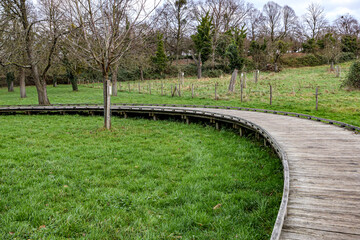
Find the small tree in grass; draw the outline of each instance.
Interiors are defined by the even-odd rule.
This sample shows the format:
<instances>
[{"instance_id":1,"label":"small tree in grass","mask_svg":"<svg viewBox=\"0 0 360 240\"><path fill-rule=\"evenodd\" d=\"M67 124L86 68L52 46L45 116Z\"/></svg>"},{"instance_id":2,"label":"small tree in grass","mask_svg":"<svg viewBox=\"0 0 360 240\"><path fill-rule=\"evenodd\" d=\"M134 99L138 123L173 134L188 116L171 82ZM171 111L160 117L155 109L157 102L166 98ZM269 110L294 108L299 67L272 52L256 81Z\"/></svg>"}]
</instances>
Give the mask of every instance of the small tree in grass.
<instances>
[{"instance_id":1,"label":"small tree in grass","mask_svg":"<svg viewBox=\"0 0 360 240\"><path fill-rule=\"evenodd\" d=\"M360 89L360 61L357 61L352 64L350 68L349 73L343 84L343 85L351 88Z\"/></svg>"}]
</instances>

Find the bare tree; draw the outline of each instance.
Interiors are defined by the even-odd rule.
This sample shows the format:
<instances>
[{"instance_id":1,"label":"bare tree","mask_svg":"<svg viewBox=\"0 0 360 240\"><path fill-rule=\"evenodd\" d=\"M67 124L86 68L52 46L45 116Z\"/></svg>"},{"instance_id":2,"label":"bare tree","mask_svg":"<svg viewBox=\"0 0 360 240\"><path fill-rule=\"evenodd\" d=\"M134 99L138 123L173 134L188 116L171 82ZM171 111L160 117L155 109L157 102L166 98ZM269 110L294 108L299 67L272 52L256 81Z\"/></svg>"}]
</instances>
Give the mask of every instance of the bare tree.
<instances>
[{"instance_id":1,"label":"bare tree","mask_svg":"<svg viewBox=\"0 0 360 240\"><path fill-rule=\"evenodd\" d=\"M348 14L346 14L337 18L334 22L336 27L340 34L345 35L358 35L360 31L360 26L357 20L352 16Z\"/></svg>"},{"instance_id":2,"label":"bare tree","mask_svg":"<svg viewBox=\"0 0 360 240\"><path fill-rule=\"evenodd\" d=\"M24 66L26 65L24 43L20 25L16 18L10 18L8 13L9 9L4 8L5 5L0 5L0 58L0 64L4 66L11 65L11 62L16 59L16 62ZM19 73L20 91L20 98L26 98L25 79L25 69L19 65L17 68Z\"/></svg>"},{"instance_id":3,"label":"bare tree","mask_svg":"<svg viewBox=\"0 0 360 240\"><path fill-rule=\"evenodd\" d=\"M124 56L131 46L136 33L136 26L142 24L145 20L153 11L158 4L157 1L152 7L148 8L145 0L138 1L134 0L68 0L68 5L67 12L68 22L70 22L80 29L78 31L74 31L69 39L74 51L78 53L77 55L89 64L89 66L95 67L102 72L104 89L103 91L104 99L104 126L107 130L111 128L110 115L110 108L109 85L110 85L109 76L111 69L115 67L118 61Z\"/></svg>"},{"instance_id":4,"label":"bare tree","mask_svg":"<svg viewBox=\"0 0 360 240\"><path fill-rule=\"evenodd\" d=\"M283 24L282 37L286 37L293 34L299 27L298 17L296 15L295 11L290 7L286 5L285 5L282 10L283 14L282 13L283 19Z\"/></svg>"},{"instance_id":5,"label":"bare tree","mask_svg":"<svg viewBox=\"0 0 360 240\"><path fill-rule=\"evenodd\" d=\"M282 10L281 6L274 2L270 1L264 5L263 10L264 20L263 25L263 29L266 34L270 36L270 41L273 42L277 40L277 36L281 31L282 26L281 22L282 18Z\"/></svg>"},{"instance_id":6,"label":"bare tree","mask_svg":"<svg viewBox=\"0 0 360 240\"><path fill-rule=\"evenodd\" d=\"M250 37L252 41L256 41L255 40L258 35L259 38L260 34L260 28L262 25L264 21L264 17L261 12L261 11L257 10L259 9L253 8L249 13L248 21L247 22L248 30Z\"/></svg>"},{"instance_id":7,"label":"bare tree","mask_svg":"<svg viewBox=\"0 0 360 240\"><path fill-rule=\"evenodd\" d=\"M176 55L176 60L178 60L181 53L181 47L180 47L183 41L183 36L186 28L191 19L191 17L188 6L190 4L185 0L177 0L175 1L171 1L170 4L173 13L175 17L175 23L173 29L175 30L176 36L176 45L175 49Z\"/></svg>"},{"instance_id":8,"label":"bare tree","mask_svg":"<svg viewBox=\"0 0 360 240\"><path fill-rule=\"evenodd\" d=\"M303 17L306 33L306 37L311 39L312 38L316 39L319 37L319 33L323 31L328 25L328 21L326 19L323 7L317 4L313 3L312 3L307 7L307 11Z\"/></svg>"},{"instance_id":9,"label":"bare tree","mask_svg":"<svg viewBox=\"0 0 360 240\"><path fill-rule=\"evenodd\" d=\"M212 44L211 63L213 67L215 64L215 51L218 45L220 35L234 27L237 27L241 25L245 24L246 19L250 13L253 8L253 5L242 0L207 0L205 6L201 6L202 14L197 14L198 16L203 15L207 12L209 12L213 20L213 35Z\"/></svg>"},{"instance_id":10,"label":"bare tree","mask_svg":"<svg viewBox=\"0 0 360 240\"><path fill-rule=\"evenodd\" d=\"M24 50L25 49L28 65L23 65L13 58L9 62L2 61L3 64L10 64L25 68L30 68L38 94L38 101L40 105L46 105L50 104L47 94L46 79L46 75L52 64L52 60L55 53L57 44L59 39L64 33L60 23L61 15L59 10L61 1L57 0L40 0L38 3L40 8L36 9L26 0L1 0L1 6L6 10L5 13L7 18L16 20L21 26L21 32ZM10 35L16 34L13 32L9 32Z\"/></svg>"}]
</instances>

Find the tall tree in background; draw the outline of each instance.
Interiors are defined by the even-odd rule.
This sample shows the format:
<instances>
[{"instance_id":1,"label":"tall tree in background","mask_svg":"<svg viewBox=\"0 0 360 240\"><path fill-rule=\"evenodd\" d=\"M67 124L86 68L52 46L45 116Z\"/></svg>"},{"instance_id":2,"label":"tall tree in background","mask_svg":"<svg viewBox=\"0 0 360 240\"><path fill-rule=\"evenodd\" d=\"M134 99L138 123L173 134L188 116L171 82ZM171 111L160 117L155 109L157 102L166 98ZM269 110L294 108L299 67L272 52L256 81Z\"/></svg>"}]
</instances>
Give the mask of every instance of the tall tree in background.
<instances>
[{"instance_id":1,"label":"tall tree in background","mask_svg":"<svg viewBox=\"0 0 360 240\"><path fill-rule=\"evenodd\" d=\"M337 30L338 30L339 34L346 35L353 35L357 36L360 32L360 27L359 23L354 17L349 14L345 14L337 18L334 22Z\"/></svg>"},{"instance_id":2,"label":"tall tree in background","mask_svg":"<svg viewBox=\"0 0 360 240\"><path fill-rule=\"evenodd\" d=\"M253 5L242 0L207 0L205 5L201 5L202 15L205 15L207 11L212 18L213 30L212 46L211 59L211 65L214 69L216 57L216 52L219 46L219 44L223 45L223 34L231 29L231 28L238 27L244 24L248 15L253 8ZM201 15L200 13L196 13L197 15Z\"/></svg>"},{"instance_id":3,"label":"tall tree in background","mask_svg":"<svg viewBox=\"0 0 360 240\"><path fill-rule=\"evenodd\" d=\"M303 17L305 30L305 34L308 39L318 39L321 32L328 26L328 22L325 17L324 8L318 4L312 3L307 7L307 11Z\"/></svg>"},{"instance_id":4,"label":"tall tree in background","mask_svg":"<svg viewBox=\"0 0 360 240\"><path fill-rule=\"evenodd\" d=\"M247 19L248 32L250 37L251 41L255 41L257 37L260 37L260 30L264 20L264 17L262 13L257 9L253 8L249 13L249 17Z\"/></svg>"},{"instance_id":5,"label":"tall tree in background","mask_svg":"<svg viewBox=\"0 0 360 240\"><path fill-rule=\"evenodd\" d=\"M163 75L165 69L167 64L167 59L164 46L163 36L162 34L158 34L157 39L157 49L153 58L153 62L155 66L157 72L161 75Z\"/></svg>"},{"instance_id":6,"label":"tall tree in background","mask_svg":"<svg viewBox=\"0 0 360 240\"><path fill-rule=\"evenodd\" d=\"M192 54L193 58L197 65L197 75L198 79L200 79L202 75L201 68L202 68L202 64L207 61L211 53L213 28L212 22L212 18L209 16L209 12L207 12L199 21L199 25L197 26L197 30L196 34L192 35L191 37L194 43L196 53L196 57L195 57L193 52Z\"/></svg>"},{"instance_id":7,"label":"tall tree in background","mask_svg":"<svg viewBox=\"0 0 360 240\"><path fill-rule=\"evenodd\" d=\"M11 64L19 67L30 68L37 91L38 95L38 101L40 105L46 105L50 104L47 94L46 80L46 76L52 64L53 57L56 51L56 47L59 39L66 32L62 29L61 20L62 16L59 9L61 2L54 0L42 0L38 1L39 7L37 12L30 10L34 8L28 0L2 0L0 4L3 9L5 9L4 13L7 18L17 21L21 27L21 32L23 49L25 49L28 65L23 65L16 59L12 59L8 62L2 64ZM16 32L9 32L10 36L16 34Z\"/></svg>"},{"instance_id":8,"label":"tall tree in background","mask_svg":"<svg viewBox=\"0 0 360 240\"><path fill-rule=\"evenodd\" d=\"M274 2L270 1L264 5L263 10L264 19L263 26L264 33L269 36L270 36L270 42L274 42L279 39L277 39L278 34L281 30L282 10L281 6Z\"/></svg>"},{"instance_id":9,"label":"tall tree in background","mask_svg":"<svg viewBox=\"0 0 360 240\"><path fill-rule=\"evenodd\" d=\"M227 46L226 55L229 60L229 65L231 69L232 70L237 69L241 71L244 65L245 56L244 51L244 41L246 37L246 30L244 25L241 29L235 27L228 31L227 34L231 36L232 40L228 47Z\"/></svg>"},{"instance_id":10,"label":"tall tree in background","mask_svg":"<svg viewBox=\"0 0 360 240\"><path fill-rule=\"evenodd\" d=\"M190 33L190 29L189 25L193 18L191 11L193 5L192 1L184 0L167 0L157 11L157 13L152 17L156 19L153 27L155 32L161 32L164 36L164 40L165 46L167 50L174 58L169 58L177 60L176 61L177 66L180 55L187 50L184 44L185 37Z\"/></svg>"},{"instance_id":11,"label":"tall tree in background","mask_svg":"<svg viewBox=\"0 0 360 240\"><path fill-rule=\"evenodd\" d=\"M263 43L259 43L258 41L251 41L249 49L249 52L252 57L253 62L254 60L255 68L258 69L263 69L266 64L268 56L267 51L267 42L264 38L263 40Z\"/></svg>"},{"instance_id":12,"label":"tall tree in background","mask_svg":"<svg viewBox=\"0 0 360 240\"><path fill-rule=\"evenodd\" d=\"M176 59L178 62L179 56L181 53L181 46L183 39L183 35L188 22L189 22L189 15L188 6L187 8L188 3L187 0L177 0L171 5L173 6L173 10L175 13L176 22L175 26L176 34L176 45L175 49L176 55Z\"/></svg>"},{"instance_id":13,"label":"tall tree in background","mask_svg":"<svg viewBox=\"0 0 360 240\"><path fill-rule=\"evenodd\" d=\"M63 48L62 53L61 61L64 67L66 72L66 76L70 82L72 86L72 90L76 92L77 90L78 92L78 79L75 67L73 63L73 61L70 61L68 55L69 54L67 50L68 49L64 49Z\"/></svg>"}]
</instances>

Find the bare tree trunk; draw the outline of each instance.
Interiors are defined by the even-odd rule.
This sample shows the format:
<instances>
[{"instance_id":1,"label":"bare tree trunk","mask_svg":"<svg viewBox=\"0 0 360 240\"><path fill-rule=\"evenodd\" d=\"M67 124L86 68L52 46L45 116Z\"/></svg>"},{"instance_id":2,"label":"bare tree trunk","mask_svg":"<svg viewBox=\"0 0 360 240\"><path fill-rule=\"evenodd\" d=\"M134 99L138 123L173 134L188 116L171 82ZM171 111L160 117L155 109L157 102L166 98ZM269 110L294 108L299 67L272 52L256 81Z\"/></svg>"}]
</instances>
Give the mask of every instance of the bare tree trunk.
<instances>
[{"instance_id":1,"label":"bare tree trunk","mask_svg":"<svg viewBox=\"0 0 360 240\"><path fill-rule=\"evenodd\" d=\"M40 77L38 68L37 63L37 59L34 57L32 48L33 44L30 33L28 33L25 38L25 42L26 52L31 68L32 75L34 80L37 91L39 105L50 105L50 102L47 95L46 81L45 77ZM20 15L24 30L28 31L31 30L31 26L28 21L27 14L27 10L25 1L20 1L21 8L21 13Z\"/></svg>"},{"instance_id":2,"label":"bare tree trunk","mask_svg":"<svg viewBox=\"0 0 360 240\"><path fill-rule=\"evenodd\" d=\"M247 84L246 85L247 78L246 80L247 76L246 72L245 72L243 73L242 74L242 78L243 88L246 88Z\"/></svg>"},{"instance_id":3,"label":"bare tree trunk","mask_svg":"<svg viewBox=\"0 0 360 240\"><path fill-rule=\"evenodd\" d=\"M20 90L20 97L22 98L26 98L26 91L25 74L25 69L23 68L19 68L19 74Z\"/></svg>"},{"instance_id":4,"label":"bare tree trunk","mask_svg":"<svg viewBox=\"0 0 360 240\"><path fill-rule=\"evenodd\" d=\"M14 81L10 81L12 82L8 83L8 92L14 92Z\"/></svg>"},{"instance_id":5,"label":"bare tree trunk","mask_svg":"<svg viewBox=\"0 0 360 240\"><path fill-rule=\"evenodd\" d=\"M333 72L334 70L334 61L331 61L330 70L331 71Z\"/></svg>"},{"instance_id":6,"label":"bare tree trunk","mask_svg":"<svg viewBox=\"0 0 360 240\"><path fill-rule=\"evenodd\" d=\"M117 66L115 66L112 71L112 79L111 77L112 83L112 94L113 96L117 96L118 91L117 88L117 74L118 70Z\"/></svg>"},{"instance_id":7,"label":"bare tree trunk","mask_svg":"<svg viewBox=\"0 0 360 240\"><path fill-rule=\"evenodd\" d=\"M211 61L211 67L213 71L215 68L215 51L216 47L215 46L216 38L216 34L215 32L214 38L212 42L212 46Z\"/></svg>"},{"instance_id":8,"label":"bare tree trunk","mask_svg":"<svg viewBox=\"0 0 360 240\"><path fill-rule=\"evenodd\" d=\"M71 72L70 81L72 86L72 90L74 91L78 91L78 80L76 75L72 73ZM72 71L71 69L70 71Z\"/></svg>"},{"instance_id":9,"label":"bare tree trunk","mask_svg":"<svg viewBox=\"0 0 360 240\"><path fill-rule=\"evenodd\" d=\"M104 73L103 76L103 86L104 104L104 128L109 129L111 128L111 108L110 93L109 89L110 85L110 81L108 78L108 77L107 73Z\"/></svg>"},{"instance_id":10,"label":"bare tree trunk","mask_svg":"<svg viewBox=\"0 0 360 240\"><path fill-rule=\"evenodd\" d=\"M32 48L32 43L29 37L27 37L26 40L26 50L29 62L31 67L31 71L34 81L37 91L38 97L38 101L39 105L50 105L50 102L47 95L46 81L45 78L40 78L38 67L35 59L34 58Z\"/></svg>"},{"instance_id":11,"label":"bare tree trunk","mask_svg":"<svg viewBox=\"0 0 360 240\"><path fill-rule=\"evenodd\" d=\"M277 72L278 72L278 66L277 62L275 62L274 67L274 71Z\"/></svg>"},{"instance_id":12,"label":"bare tree trunk","mask_svg":"<svg viewBox=\"0 0 360 240\"><path fill-rule=\"evenodd\" d=\"M144 81L143 68L142 66L138 67L140 68L140 77L141 81Z\"/></svg>"},{"instance_id":13,"label":"bare tree trunk","mask_svg":"<svg viewBox=\"0 0 360 240\"><path fill-rule=\"evenodd\" d=\"M202 66L201 61L201 53L198 54L197 69L197 77L199 80L202 76L202 71L201 66L202 68L201 64Z\"/></svg>"},{"instance_id":14,"label":"bare tree trunk","mask_svg":"<svg viewBox=\"0 0 360 240\"><path fill-rule=\"evenodd\" d=\"M257 68L254 72L254 82L257 83L258 81L259 75L259 71Z\"/></svg>"},{"instance_id":15,"label":"bare tree trunk","mask_svg":"<svg viewBox=\"0 0 360 240\"><path fill-rule=\"evenodd\" d=\"M31 64L31 69L38 95L38 99L39 105L50 105L50 102L48 98L47 93L46 83L45 79L41 79L39 75L37 65L31 60L33 59L29 57Z\"/></svg>"},{"instance_id":16,"label":"bare tree trunk","mask_svg":"<svg viewBox=\"0 0 360 240\"><path fill-rule=\"evenodd\" d=\"M237 77L238 71L239 70L235 69L234 70L231 77L229 86L228 91L230 92L234 92L235 90L235 85Z\"/></svg>"}]
</instances>

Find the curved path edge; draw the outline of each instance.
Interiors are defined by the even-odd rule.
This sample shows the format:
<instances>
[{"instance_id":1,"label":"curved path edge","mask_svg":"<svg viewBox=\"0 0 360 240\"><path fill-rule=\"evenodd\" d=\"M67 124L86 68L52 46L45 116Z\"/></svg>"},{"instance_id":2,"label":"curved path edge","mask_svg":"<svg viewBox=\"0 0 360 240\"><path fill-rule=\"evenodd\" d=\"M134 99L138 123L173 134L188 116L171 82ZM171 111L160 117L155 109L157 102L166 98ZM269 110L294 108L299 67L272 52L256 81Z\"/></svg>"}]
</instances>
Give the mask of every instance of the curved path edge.
<instances>
[{"instance_id":1,"label":"curved path edge","mask_svg":"<svg viewBox=\"0 0 360 240\"><path fill-rule=\"evenodd\" d=\"M330 196L330 201L332 195L336 189L330 189L330 192L321 192L332 187L329 183L335 180L331 178L325 179L327 185L324 187L313 179L317 176L312 168L306 173L305 180L298 176L299 172L294 171L295 175L294 179L290 180L290 172L288 151L293 155L291 157L298 169L302 165L297 165L299 155L301 160L308 161L310 150L308 153L305 147L299 150L305 150L305 156L300 156L303 152L294 150L294 145L286 145L288 131L293 129L294 133L289 136L291 141L309 127L318 128L318 133L322 133L325 130L337 132L332 135L337 136L336 134L345 135L342 131L346 131L346 137L348 137L348 131L339 128L335 131L333 127L329 126L325 128L328 124L335 125L353 130L360 130L360 128L348 124L301 114L282 112L270 110L261 110L263 113L256 113L261 109L239 108L208 106L180 105L167 105L159 104L155 105L123 104L112 105L112 112L126 116L126 113L139 113L148 114L156 119L155 115L179 115L188 117L205 118L215 121L230 123L246 129L250 129L263 136L267 143L269 143L282 161L284 176L283 196L271 237L272 240L283 239L290 239L286 236L293 236L297 235L300 237L291 239L315 239L310 237L319 236L318 239L326 239L326 236L337 234L350 234L354 237L360 236L357 228L350 229L348 225L344 225L345 231L331 229L331 224L335 224L332 218L338 214L343 214L338 216L346 216L342 212L339 213L337 208L330 210L334 212L329 221L329 227L323 227L322 222L319 226L304 227L304 221L308 221L313 218L316 223L316 213L309 217L305 211L308 211L309 206L292 209L299 219L294 219L290 217L291 224L287 224L287 233L283 234L283 226L288 212L289 196L292 191L294 195L298 194L298 182L304 183L300 191L300 202L303 201L302 196L309 198L307 191L319 191L320 197L316 192L313 197L324 200ZM99 105L55 105L51 106L0 106L0 113L37 112L85 112L90 114L94 112L103 112L103 106ZM329 166L333 163L335 156L320 154L321 163L331 157L331 161L320 167ZM356 193L345 200L351 203L358 197L357 193L359 189L349 188ZM293 126L285 131L279 121L284 123L291 122ZM315 141L312 137L306 136L303 141L309 141L309 148L314 148L311 144ZM349 142L356 144L360 143L357 137L351 136ZM309 123L304 119L316 120L317 122ZM270 132L268 130L273 124L277 125ZM319 144L320 149L325 147L324 142ZM286 116L293 116L306 119L289 118ZM293 181L295 181L295 187L290 188ZM319 202L318 204L322 207L326 203ZM340 166L346 170L349 166ZM338 201L339 196L334 196L335 200ZM332 137L327 140L337 140ZM345 185L345 191L350 187ZM273 113L272 116L264 113ZM355 219L359 216L350 216ZM248 111L253 111L250 113L244 113ZM358 147L355 152L357 153L359 149ZM298 127L303 128L298 131ZM321 175L325 173L320 171ZM310 165L314 164L313 160ZM352 174L349 178L353 178ZM310 186L310 190L306 189ZM311 209L315 206L311 205ZM281 116L277 114L286 115Z\"/></svg>"},{"instance_id":2,"label":"curved path edge","mask_svg":"<svg viewBox=\"0 0 360 240\"><path fill-rule=\"evenodd\" d=\"M223 109L259 112L273 114L288 116L301 118L325 123L332 125L338 126L344 128L354 131L360 132L360 127L343 122L315 116L306 114L292 112L280 111L276 110L262 109L242 107L225 106L205 105L178 104L153 104L131 103L116 103L111 106L146 106L153 107L157 106L162 107L160 106L167 107L175 107L198 108ZM98 104L93 104L85 103L83 104L55 104L49 105L55 107L78 106L82 107L87 106L93 106L100 107L101 110L104 105ZM24 108L39 107L39 105L0 105L0 111L13 108Z\"/></svg>"}]
</instances>

